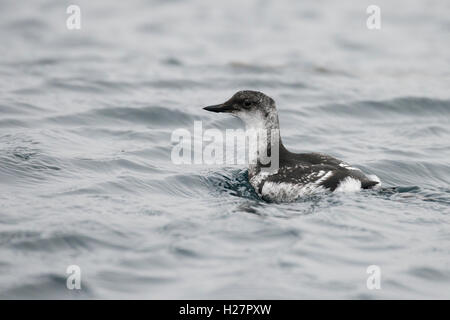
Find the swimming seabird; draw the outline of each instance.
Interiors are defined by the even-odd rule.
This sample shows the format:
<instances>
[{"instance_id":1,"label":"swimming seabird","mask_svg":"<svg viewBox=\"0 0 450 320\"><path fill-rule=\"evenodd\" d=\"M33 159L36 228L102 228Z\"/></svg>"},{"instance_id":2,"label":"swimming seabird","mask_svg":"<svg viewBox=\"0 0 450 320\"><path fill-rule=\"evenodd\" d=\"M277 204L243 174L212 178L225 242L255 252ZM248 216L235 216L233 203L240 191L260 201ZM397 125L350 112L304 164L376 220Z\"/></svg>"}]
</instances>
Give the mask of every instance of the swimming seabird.
<instances>
[{"instance_id":1,"label":"swimming seabird","mask_svg":"<svg viewBox=\"0 0 450 320\"><path fill-rule=\"evenodd\" d=\"M243 120L247 130L264 130L268 133L263 146L259 146L255 155L257 161L249 166L249 182L263 199L271 201L292 201L301 196L327 190L331 191L369 189L379 185L379 180L374 176L369 178L360 170L351 166L344 162L326 154L318 153L292 153L283 146L279 132L279 121L275 101L262 92L246 90L237 92L227 101L221 104L205 107L204 109L212 112L229 113ZM263 161L262 156L271 156L271 151L276 143L278 148L278 166L273 170L264 170L270 165Z\"/></svg>"}]
</instances>

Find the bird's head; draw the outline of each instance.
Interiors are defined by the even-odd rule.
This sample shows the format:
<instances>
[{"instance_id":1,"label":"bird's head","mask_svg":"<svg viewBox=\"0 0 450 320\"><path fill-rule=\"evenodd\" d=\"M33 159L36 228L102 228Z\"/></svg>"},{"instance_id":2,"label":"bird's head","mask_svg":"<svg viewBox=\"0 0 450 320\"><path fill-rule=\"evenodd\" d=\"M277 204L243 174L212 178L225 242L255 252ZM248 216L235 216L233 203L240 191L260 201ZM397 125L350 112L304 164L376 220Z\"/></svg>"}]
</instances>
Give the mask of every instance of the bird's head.
<instances>
[{"instance_id":1,"label":"bird's head","mask_svg":"<svg viewBox=\"0 0 450 320\"><path fill-rule=\"evenodd\" d=\"M278 118L275 103L273 99L261 92L248 90L244 90L236 93L228 100L226 102L216 105L205 107L204 110L220 113L229 113L241 119L245 123L247 128L274 129L278 129Z\"/></svg>"}]
</instances>

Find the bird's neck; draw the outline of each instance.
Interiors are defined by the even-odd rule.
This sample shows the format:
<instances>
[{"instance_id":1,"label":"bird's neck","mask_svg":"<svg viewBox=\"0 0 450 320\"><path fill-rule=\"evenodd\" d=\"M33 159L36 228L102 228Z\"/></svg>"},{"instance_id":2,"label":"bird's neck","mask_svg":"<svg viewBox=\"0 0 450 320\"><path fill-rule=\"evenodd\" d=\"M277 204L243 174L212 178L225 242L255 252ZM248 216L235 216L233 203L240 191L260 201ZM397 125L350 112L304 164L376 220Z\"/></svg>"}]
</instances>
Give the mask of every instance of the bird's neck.
<instances>
[{"instance_id":1,"label":"bird's neck","mask_svg":"<svg viewBox=\"0 0 450 320\"><path fill-rule=\"evenodd\" d=\"M249 170L251 175L255 174L261 170L261 168L278 167L279 162L280 152L283 152L285 149L282 143L280 132L278 116L277 116L276 112L268 117L255 117L251 119L246 119L244 120L247 132L251 132L250 136L256 134L256 138L250 139L249 148Z\"/></svg>"}]
</instances>

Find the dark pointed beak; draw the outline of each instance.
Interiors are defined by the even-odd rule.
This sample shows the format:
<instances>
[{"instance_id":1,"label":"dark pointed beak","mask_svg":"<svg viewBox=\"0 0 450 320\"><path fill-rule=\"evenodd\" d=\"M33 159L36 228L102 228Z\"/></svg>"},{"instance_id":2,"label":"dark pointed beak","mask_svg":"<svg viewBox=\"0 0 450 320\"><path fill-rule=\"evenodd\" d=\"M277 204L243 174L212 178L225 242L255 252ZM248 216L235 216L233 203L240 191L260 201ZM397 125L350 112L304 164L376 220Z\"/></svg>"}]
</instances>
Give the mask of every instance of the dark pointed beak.
<instances>
[{"instance_id":1,"label":"dark pointed beak","mask_svg":"<svg viewBox=\"0 0 450 320\"><path fill-rule=\"evenodd\" d=\"M210 106L208 106L204 108L203 109L208 111L220 113L221 112L228 112L232 110L233 109L229 106L223 103L223 104L214 105Z\"/></svg>"}]
</instances>

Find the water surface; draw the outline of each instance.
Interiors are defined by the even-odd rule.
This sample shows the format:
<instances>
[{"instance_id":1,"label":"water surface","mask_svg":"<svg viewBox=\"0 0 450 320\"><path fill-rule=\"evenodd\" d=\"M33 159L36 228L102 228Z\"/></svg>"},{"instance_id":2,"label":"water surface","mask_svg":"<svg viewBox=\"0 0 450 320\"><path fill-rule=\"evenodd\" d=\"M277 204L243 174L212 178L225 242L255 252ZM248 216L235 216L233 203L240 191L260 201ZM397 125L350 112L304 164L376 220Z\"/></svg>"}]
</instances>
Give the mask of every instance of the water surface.
<instances>
[{"instance_id":1,"label":"water surface","mask_svg":"<svg viewBox=\"0 0 450 320\"><path fill-rule=\"evenodd\" d=\"M59 1L1 1L0 6L0 265L0 298L283 298L287 299L332 298L450 298L450 59L448 1L377 1L382 11L382 30L371 31L366 28L366 4L357 1L335 2L230 1L217 3L201 1L77 1L82 10L82 30L66 30L66 4ZM170 161L172 131L178 128L193 130L194 121L203 121L205 128L241 128L236 119L203 111L202 106L221 102L242 88L262 91L277 100L283 141L290 150L300 152L318 151L330 154L380 178L386 190L316 196L283 205L260 201L247 181L246 166L177 166ZM66 267L77 264L82 269L82 291L66 290ZM368 290L366 268L372 264L381 267L381 290Z\"/></svg>"}]
</instances>

